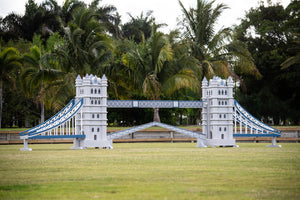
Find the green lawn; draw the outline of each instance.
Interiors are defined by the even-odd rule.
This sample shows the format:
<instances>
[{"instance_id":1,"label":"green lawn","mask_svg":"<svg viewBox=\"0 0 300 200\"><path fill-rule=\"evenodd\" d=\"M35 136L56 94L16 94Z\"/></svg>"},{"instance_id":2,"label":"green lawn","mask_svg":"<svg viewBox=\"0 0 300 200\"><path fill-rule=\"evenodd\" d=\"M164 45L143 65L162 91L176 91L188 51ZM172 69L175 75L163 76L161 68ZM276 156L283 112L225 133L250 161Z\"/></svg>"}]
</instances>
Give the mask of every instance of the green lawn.
<instances>
[{"instance_id":1,"label":"green lawn","mask_svg":"<svg viewBox=\"0 0 300 200\"><path fill-rule=\"evenodd\" d=\"M282 144L283 148L268 148L263 144L240 144L240 148L195 148L196 144L188 143L137 143L133 144L114 144L114 150L93 149L81 150L70 150L71 145L63 144L29 145L33 152L20 152L21 145L0 146L0 199L143 199L243 199L300 199L300 144L293 143Z\"/></svg>"}]
</instances>

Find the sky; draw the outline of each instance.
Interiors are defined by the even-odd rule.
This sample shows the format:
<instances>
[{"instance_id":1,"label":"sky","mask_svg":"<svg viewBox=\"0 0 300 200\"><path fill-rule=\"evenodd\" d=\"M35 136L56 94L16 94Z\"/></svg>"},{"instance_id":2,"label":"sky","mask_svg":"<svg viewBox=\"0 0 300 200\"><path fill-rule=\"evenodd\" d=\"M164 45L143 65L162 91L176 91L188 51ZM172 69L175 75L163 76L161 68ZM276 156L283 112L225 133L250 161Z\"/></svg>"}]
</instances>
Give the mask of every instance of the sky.
<instances>
[{"instance_id":1,"label":"sky","mask_svg":"<svg viewBox=\"0 0 300 200\"><path fill-rule=\"evenodd\" d=\"M164 23L168 25L161 30L167 32L176 28L178 16L179 18L182 14L182 12L178 2L178 0L102 0L99 5L114 5L121 16L122 22L123 24L129 21L130 18L128 14L129 12L133 17L140 16L141 12L146 14L148 10L152 10L157 23ZM245 12L249 10L252 7L257 7L260 1L264 1L267 6L267 0L216 0L216 4L219 3L223 3L227 5L230 9L225 10L222 14L215 29L218 30L223 27L229 27L235 24L238 24L241 18L245 17ZM24 14L26 0L0 0L0 16L3 17L12 12L19 14ZM196 0L181 0L186 9L196 6ZM285 8L290 2L290 0L270 0L274 3L281 3ZM60 6L66 0L56 0ZM81 0L88 4L93 0ZM44 2L44 0L34 0L38 3Z\"/></svg>"}]
</instances>

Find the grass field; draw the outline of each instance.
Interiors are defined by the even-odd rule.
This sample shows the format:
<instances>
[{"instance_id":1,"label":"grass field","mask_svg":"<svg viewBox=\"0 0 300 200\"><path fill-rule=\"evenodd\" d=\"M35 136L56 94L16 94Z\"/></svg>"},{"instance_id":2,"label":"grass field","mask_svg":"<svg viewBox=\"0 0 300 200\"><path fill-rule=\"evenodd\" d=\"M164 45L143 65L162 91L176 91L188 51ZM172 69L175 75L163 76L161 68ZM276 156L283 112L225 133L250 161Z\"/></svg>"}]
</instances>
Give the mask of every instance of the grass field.
<instances>
[{"instance_id":1,"label":"grass field","mask_svg":"<svg viewBox=\"0 0 300 200\"><path fill-rule=\"evenodd\" d=\"M114 150L93 149L81 150L70 150L71 145L64 144L30 145L32 152L20 152L21 145L0 146L0 199L144 199L258 199L300 199L300 144L293 143L282 144L283 148L268 148L263 144L240 144L240 148L195 148L196 143L136 143L134 144L114 144Z\"/></svg>"}]
</instances>

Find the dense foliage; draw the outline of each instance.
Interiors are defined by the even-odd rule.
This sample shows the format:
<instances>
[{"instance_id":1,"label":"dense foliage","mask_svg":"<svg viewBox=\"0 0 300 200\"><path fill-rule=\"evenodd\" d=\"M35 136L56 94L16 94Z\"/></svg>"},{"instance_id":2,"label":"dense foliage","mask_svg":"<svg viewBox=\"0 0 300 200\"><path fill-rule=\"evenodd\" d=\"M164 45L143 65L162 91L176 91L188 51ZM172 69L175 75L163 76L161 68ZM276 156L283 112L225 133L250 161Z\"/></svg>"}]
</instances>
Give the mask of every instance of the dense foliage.
<instances>
[{"instance_id":1,"label":"dense foliage","mask_svg":"<svg viewBox=\"0 0 300 200\"><path fill-rule=\"evenodd\" d=\"M131 15L130 21L122 25L121 17L113 5L103 6L100 0L94 0L90 5L78 0L65 0L61 6L54 0L47 0L39 5L33 0L27 0L24 15L10 14L0 19L0 127L29 127L35 125L59 111L75 94L74 82L77 75L94 74L101 77L104 73L108 78L109 82L108 94L110 99L167 99L200 100L202 77L210 78L215 75L223 77L233 76L234 80L240 83L241 88L236 90L236 98L252 113L261 119L271 120L275 123L299 123L299 73L299 1L293 0L286 9L279 4L251 8L241 23L233 29L227 28L216 31L215 26L222 12L227 6L223 4L216 4L212 1L197 0L197 7L188 9L179 1L183 15L178 29L165 33L158 31L163 24L157 24L151 11L136 17ZM131 125L144 123L152 120L161 121L172 124L198 124L200 120L200 110L190 109L146 109L142 110L132 109L110 109L108 117L109 125Z\"/></svg>"},{"instance_id":2,"label":"dense foliage","mask_svg":"<svg viewBox=\"0 0 300 200\"><path fill-rule=\"evenodd\" d=\"M238 98L241 103L252 113L256 116L263 119L268 122L273 120L275 124L288 122L295 123L299 122L300 116L300 99L299 95L300 81L300 74L299 59L287 66L287 62L298 55L299 57L299 43L300 23L299 19L300 5L299 1L294 1L285 9L280 5L273 5L266 7L262 5L257 8L250 10L240 24L236 29L238 39L242 41L246 44L254 59L255 64L262 75L262 79L258 80L239 71L238 73L242 76L247 86L247 93L239 93Z\"/></svg>"}]
</instances>

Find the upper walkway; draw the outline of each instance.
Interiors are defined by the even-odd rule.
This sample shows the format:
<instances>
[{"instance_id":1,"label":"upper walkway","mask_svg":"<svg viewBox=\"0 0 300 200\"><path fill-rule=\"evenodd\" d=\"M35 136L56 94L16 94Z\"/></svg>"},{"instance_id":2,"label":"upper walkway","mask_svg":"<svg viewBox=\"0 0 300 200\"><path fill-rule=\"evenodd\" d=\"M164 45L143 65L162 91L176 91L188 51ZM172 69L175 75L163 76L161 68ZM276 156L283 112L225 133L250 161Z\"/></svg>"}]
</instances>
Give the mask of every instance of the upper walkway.
<instances>
[{"instance_id":1,"label":"upper walkway","mask_svg":"<svg viewBox=\"0 0 300 200\"><path fill-rule=\"evenodd\" d=\"M108 107L109 108L202 108L203 106L203 101L189 101L171 100L109 100L107 101Z\"/></svg>"}]
</instances>

